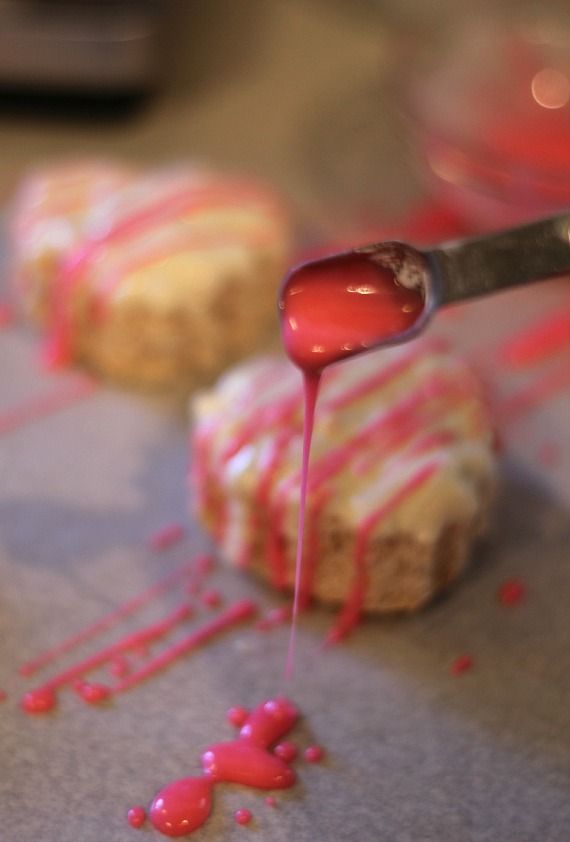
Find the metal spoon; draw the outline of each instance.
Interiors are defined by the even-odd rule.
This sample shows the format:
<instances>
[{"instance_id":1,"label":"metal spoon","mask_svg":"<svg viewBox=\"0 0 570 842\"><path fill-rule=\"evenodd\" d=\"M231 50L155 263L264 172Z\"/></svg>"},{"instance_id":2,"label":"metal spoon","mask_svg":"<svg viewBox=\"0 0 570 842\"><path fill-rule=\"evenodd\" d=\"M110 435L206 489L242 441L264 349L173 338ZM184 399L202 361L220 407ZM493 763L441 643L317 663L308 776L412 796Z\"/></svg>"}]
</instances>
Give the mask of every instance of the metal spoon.
<instances>
[{"instance_id":1,"label":"metal spoon","mask_svg":"<svg viewBox=\"0 0 570 842\"><path fill-rule=\"evenodd\" d=\"M279 297L279 306L283 342L290 357L301 369L318 371L334 362L380 347L404 342L418 335L439 307L514 287L570 273L570 212L510 230L474 239L445 243L429 250L420 250L402 242L383 242L354 249L294 267L284 280Z\"/></svg>"},{"instance_id":2,"label":"metal spoon","mask_svg":"<svg viewBox=\"0 0 570 842\"><path fill-rule=\"evenodd\" d=\"M570 212L562 214L512 229L472 239L447 242L428 250L420 250L404 243L388 242L355 249L357 253L368 255L369 259L393 270L400 285L422 289L425 300L424 312L415 325L398 339L406 339L420 332L437 309L446 305L499 292L511 288L570 274Z\"/></svg>"}]
</instances>

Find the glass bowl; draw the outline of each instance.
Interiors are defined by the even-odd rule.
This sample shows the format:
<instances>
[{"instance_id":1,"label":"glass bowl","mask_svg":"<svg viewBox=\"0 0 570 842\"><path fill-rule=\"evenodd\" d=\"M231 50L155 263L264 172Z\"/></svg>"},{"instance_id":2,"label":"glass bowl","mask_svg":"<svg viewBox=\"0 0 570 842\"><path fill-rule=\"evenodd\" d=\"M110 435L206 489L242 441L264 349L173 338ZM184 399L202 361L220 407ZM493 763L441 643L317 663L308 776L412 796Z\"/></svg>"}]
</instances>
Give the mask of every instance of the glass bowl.
<instances>
[{"instance_id":1,"label":"glass bowl","mask_svg":"<svg viewBox=\"0 0 570 842\"><path fill-rule=\"evenodd\" d=\"M415 72L408 88L407 99L418 146L425 159L436 195L462 216L473 232L503 228L570 207L570 15L561 13L554 18L544 17L507 22L499 19L471 20L452 31L451 45L427 72Z\"/></svg>"}]
</instances>

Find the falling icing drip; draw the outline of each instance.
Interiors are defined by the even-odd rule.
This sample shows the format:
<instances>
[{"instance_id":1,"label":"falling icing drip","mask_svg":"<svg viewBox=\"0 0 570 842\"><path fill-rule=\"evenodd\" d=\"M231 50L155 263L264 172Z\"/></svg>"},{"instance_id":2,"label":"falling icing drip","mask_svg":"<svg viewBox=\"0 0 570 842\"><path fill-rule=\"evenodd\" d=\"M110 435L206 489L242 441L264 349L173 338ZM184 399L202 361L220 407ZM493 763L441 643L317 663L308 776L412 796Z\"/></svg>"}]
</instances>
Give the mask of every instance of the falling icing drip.
<instances>
[{"instance_id":1,"label":"falling icing drip","mask_svg":"<svg viewBox=\"0 0 570 842\"><path fill-rule=\"evenodd\" d=\"M422 318L426 306L420 276L405 267L395 250L393 254L387 248L384 261L377 253L366 251L345 253L304 265L293 271L286 280L280 296L282 342L290 358L303 372L305 403L301 483L295 570L295 586L290 636L286 664L286 676L293 673L297 617L302 604L305 531L311 442L321 375L324 368L343 359L368 350L383 342L394 340L410 331Z\"/></svg>"}]
</instances>

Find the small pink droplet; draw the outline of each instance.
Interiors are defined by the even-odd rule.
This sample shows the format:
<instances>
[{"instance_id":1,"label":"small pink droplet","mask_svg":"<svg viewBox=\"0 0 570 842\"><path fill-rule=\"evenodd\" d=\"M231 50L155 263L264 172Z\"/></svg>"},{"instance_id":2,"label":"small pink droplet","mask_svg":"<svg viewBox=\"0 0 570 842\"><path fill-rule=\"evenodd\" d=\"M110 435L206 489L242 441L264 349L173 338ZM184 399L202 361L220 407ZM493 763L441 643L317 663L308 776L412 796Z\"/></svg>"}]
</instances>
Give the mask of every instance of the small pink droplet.
<instances>
[{"instance_id":1,"label":"small pink droplet","mask_svg":"<svg viewBox=\"0 0 570 842\"><path fill-rule=\"evenodd\" d=\"M215 590L208 590L203 593L201 597L201 601L203 605L209 608L216 608L222 604L222 598L219 592Z\"/></svg>"},{"instance_id":2,"label":"small pink droplet","mask_svg":"<svg viewBox=\"0 0 570 842\"><path fill-rule=\"evenodd\" d=\"M277 607L269 610L266 615L266 619L273 625L280 625L291 619L291 608L288 606L283 606L281 607Z\"/></svg>"},{"instance_id":3,"label":"small pink droplet","mask_svg":"<svg viewBox=\"0 0 570 842\"><path fill-rule=\"evenodd\" d=\"M304 752L304 757L306 762L313 763L319 763L323 759L324 755L324 750L321 746L317 745L313 745L306 748Z\"/></svg>"},{"instance_id":4,"label":"small pink droplet","mask_svg":"<svg viewBox=\"0 0 570 842\"><path fill-rule=\"evenodd\" d=\"M208 575L214 570L215 566L215 561L213 557L209 555L202 555L197 558L195 563L196 571L199 575L204 576Z\"/></svg>"},{"instance_id":5,"label":"small pink droplet","mask_svg":"<svg viewBox=\"0 0 570 842\"><path fill-rule=\"evenodd\" d=\"M467 654L463 654L455 659L451 665L450 670L452 675L458 676L470 670L473 666L473 659L471 655Z\"/></svg>"},{"instance_id":6,"label":"small pink droplet","mask_svg":"<svg viewBox=\"0 0 570 842\"><path fill-rule=\"evenodd\" d=\"M74 684L74 688L78 696L87 704L98 704L109 698L111 690L107 686L99 683L91 682L81 682L81 681Z\"/></svg>"},{"instance_id":7,"label":"small pink droplet","mask_svg":"<svg viewBox=\"0 0 570 842\"><path fill-rule=\"evenodd\" d=\"M286 762L290 763L296 758L298 751L297 746L293 742L285 741L275 746L274 750L274 754Z\"/></svg>"},{"instance_id":8,"label":"small pink droplet","mask_svg":"<svg viewBox=\"0 0 570 842\"><path fill-rule=\"evenodd\" d=\"M255 626L256 631L261 632L268 632L271 628L271 624L266 618L262 618L256 622L254 628Z\"/></svg>"},{"instance_id":9,"label":"small pink droplet","mask_svg":"<svg viewBox=\"0 0 570 842\"><path fill-rule=\"evenodd\" d=\"M540 446L537 452L537 457L540 464L546 468L551 468L559 464L561 457L560 449L554 442L544 441Z\"/></svg>"},{"instance_id":10,"label":"small pink droplet","mask_svg":"<svg viewBox=\"0 0 570 842\"><path fill-rule=\"evenodd\" d=\"M148 543L151 548L156 551L162 551L169 548L183 539L184 535L184 528L178 523L173 522L165 525L152 534L148 539Z\"/></svg>"},{"instance_id":11,"label":"small pink droplet","mask_svg":"<svg viewBox=\"0 0 570 842\"><path fill-rule=\"evenodd\" d=\"M235 706L230 708L227 712L226 716L229 723L239 728L244 724L250 712L246 708L239 706Z\"/></svg>"},{"instance_id":12,"label":"small pink droplet","mask_svg":"<svg viewBox=\"0 0 570 842\"><path fill-rule=\"evenodd\" d=\"M50 711L56 706L56 697L54 692L48 688L37 688L26 693L21 700L21 707L27 713L32 714L45 713Z\"/></svg>"},{"instance_id":13,"label":"small pink droplet","mask_svg":"<svg viewBox=\"0 0 570 842\"><path fill-rule=\"evenodd\" d=\"M267 796L265 799L265 803L268 807L275 808L279 805L278 804L277 799L273 796Z\"/></svg>"},{"instance_id":14,"label":"small pink droplet","mask_svg":"<svg viewBox=\"0 0 570 842\"><path fill-rule=\"evenodd\" d=\"M0 328L6 327L11 324L14 320L14 313L10 305L6 302L0 302Z\"/></svg>"},{"instance_id":15,"label":"small pink droplet","mask_svg":"<svg viewBox=\"0 0 570 842\"><path fill-rule=\"evenodd\" d=\"M499 601L506 606L513 606L523 601L526 595L526 589L524 583L519 579L513 578L505 581L499 588L497 594Z\"/></svg>"},{"instance_id":16,"label":"small pink droplet","mask_svg":"<svg viewBox=\"0 0 570 842\"><path fill-rule=\"evenodd\" d=\"M251 811L245 808L237 810L234 815L235 822L240 825L246 825L250 823L253 817Z\"/></svg>"},{"instance_id":17,"label":"small pink droplet","mask_svg":"<svg viewBox=\"0 0 570 842\"><path fill-rule=\"evenodd\" d=\"M127 816L127 820L130 826L136 829L140 829L146 820L146 813L145 809L141 806L136 806L128 810Z\"/></svg>"}]
</instances>

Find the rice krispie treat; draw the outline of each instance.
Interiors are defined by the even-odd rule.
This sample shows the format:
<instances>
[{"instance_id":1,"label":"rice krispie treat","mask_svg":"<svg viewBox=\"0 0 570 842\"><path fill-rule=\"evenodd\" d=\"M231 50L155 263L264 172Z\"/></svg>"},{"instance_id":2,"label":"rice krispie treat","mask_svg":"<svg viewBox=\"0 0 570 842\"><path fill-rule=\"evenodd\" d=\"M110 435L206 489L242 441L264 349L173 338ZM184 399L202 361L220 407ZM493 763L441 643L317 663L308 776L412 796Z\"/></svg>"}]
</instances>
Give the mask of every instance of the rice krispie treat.
<instances>
[{"instance_id":1,"label":"rice krispie treat","mask_svg":"<svg viewBox=\"0 0 570 842\"><path fill-rule=\"evenodd\" d=\"M227 365L263 346L270 334L276 331L275 301L278 283L287 263L289 246L289 223L273 194L253 183L191 167L175 167L139 177L93 208L89 217L89 228L79 244L69 251L51 281L45 326L48 336L45 355L54 364L78 362L99 375L121 383L147 387L189 388L212 379Z\"/></svg>"},{"instance_id":2,"label":"rice krispie treat","mask_svg":"<svg viewBox=\"0 0 570 842\"><path fill-rule=\"evenodd\" d=\"M370 612L406 612L419 608L458 577L465 566L471 543L484 524L495 481L492 428L479 384L466 364L432 339L423 339L337 365L325 372L316 415L309 478L302 597L345 606L336 633L340 637L363 610ZM293 588L297 530L302 440L302 385L299 371L283 358L263 358L241 365L225 375L215 387L194 399L193 472L198 514L231 564L251 569L279 588Z\"/></svg>"},{"instance_id":3,"label":"rice krispie treat","mask_svg":"<svg viewBox=\"0 0 570 842\"><path fill-rule=\"evenodd\" d=\"M87 233L93 223L90 216L95 208L108 201L135 176L126 166L102 161L77 160L49 165L32 170L22 181L12 205L9 228L14 281L28 314L36 321L43 322L47 319L52 286L63 259Z\"/></svg>"}]
</instances>

